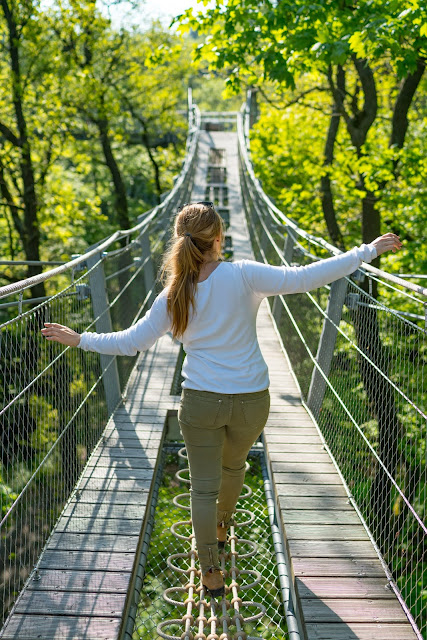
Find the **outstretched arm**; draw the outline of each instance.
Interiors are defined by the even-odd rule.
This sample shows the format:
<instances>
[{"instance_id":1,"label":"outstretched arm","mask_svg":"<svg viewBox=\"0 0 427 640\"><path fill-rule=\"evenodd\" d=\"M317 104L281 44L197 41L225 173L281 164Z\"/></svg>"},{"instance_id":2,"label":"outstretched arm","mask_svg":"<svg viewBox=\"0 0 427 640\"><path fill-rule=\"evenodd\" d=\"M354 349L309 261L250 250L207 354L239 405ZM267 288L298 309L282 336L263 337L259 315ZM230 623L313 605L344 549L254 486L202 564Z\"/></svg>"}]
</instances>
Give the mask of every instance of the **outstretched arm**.
<instances>
[{"instance_id":1,"label":"outstretched arm","mask_svg":"<svg viewBox=\"0 0 427 640\"><path fill-rule=\"evenodd\" d=\"M368 244L363 244L337 256L318 261L309 265L293 267L282 266L278 267L252 261L243 261L242 266L244 276L252 291L261 297L272 295L307 292L330 283L340 278L352 274L363 262L370 262L379 255L390 250L394 252L402 247L399 237L392 233L387 233Z\"/></svg>"},{"instance_id":2,"label":"outstretched arm","mask_svg":"<svg viewBox=\"0 0 427 640\"><path fill-rule=\"evenodd\" d=\"M136 355L137 352L146 350L152 346L158 338L165 334L170 328L170 321L167 311L166 296L163 291L153 303L151 308L142 319L126 330L108 333L99 333L85 332L81 335L68 327L55 323L45 323L45 327L41 331L47 340L55 341L68 346L77 346L85 350L111 355Z\"/></svg>"}]
</instances>

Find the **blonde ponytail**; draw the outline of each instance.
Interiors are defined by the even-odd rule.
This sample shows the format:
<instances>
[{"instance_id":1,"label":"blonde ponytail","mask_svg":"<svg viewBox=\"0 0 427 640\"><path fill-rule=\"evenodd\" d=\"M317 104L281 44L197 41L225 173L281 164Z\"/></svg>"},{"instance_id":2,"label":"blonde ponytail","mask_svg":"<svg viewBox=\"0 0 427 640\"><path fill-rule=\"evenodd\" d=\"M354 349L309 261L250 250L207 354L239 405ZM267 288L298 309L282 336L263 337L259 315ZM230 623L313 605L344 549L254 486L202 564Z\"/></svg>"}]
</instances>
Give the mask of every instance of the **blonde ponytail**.
<instances>
[{"instance_id":1,"label":"blonde ponytail","mask_svg":"<svg viewBox=\"0 0 427 640\"><path fill-rule=\"evenodd\" d=\"M169 248L164 257L161 274L168 291L167 307L172 320L172 333L174 337L179 337L185 332L190 318L190 310L194 308L194 298L198 279L202 265L205 260L205 254L212 251L215 238L222 236L223 226L222 219L212 206L198 203L185 205L176 217L174 227L174 234Z\"/></svg>"}]
</instances>

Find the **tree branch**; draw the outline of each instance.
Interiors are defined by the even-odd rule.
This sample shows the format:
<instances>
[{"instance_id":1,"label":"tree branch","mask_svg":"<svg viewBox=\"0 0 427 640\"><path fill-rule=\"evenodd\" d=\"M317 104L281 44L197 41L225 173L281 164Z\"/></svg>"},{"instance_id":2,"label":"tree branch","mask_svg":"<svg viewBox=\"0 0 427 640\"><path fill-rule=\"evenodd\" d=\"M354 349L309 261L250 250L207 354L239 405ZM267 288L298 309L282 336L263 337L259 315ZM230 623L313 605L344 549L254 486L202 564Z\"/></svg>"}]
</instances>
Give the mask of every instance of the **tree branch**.
<instances>
[{"instance_id":1,"label":"tree branch","mask_svg":"<svg viewBox=\"0 0 427 640\"><path fill-rule=\"evenodd\" d=\"M307 95L314 92L324 92L328 90L328 88L317 85L315 86L303 91L297 96L293 99L285 103L281 103L280 101L275 101L268 97L262 87L258 87L258 89L265 100L275 108L280 110L289 108L293 105L298 103ZM304 102L304 106L308 106Z\"/></svg>"},{"instance_id":2,"label":"tree branch","mask_svg":"<svg viewBox=\"0 0 427 640\"><path fill-rule=\"evenodd\" d=\"M21 143L19 139L8 126L3 123L0 122L0 131L7 140L17 147L22 147Z\"/></svg>"},{"instance_id":3,"label":"tree branch","mask_svg":"<svg viewBox=\"0 0 427 640\"><path fill-rule=\"evenodd\" d=\"M417 63L417 67L414 72L407 75L402 84L394 106L392 121L392 130L389 145L390 147L395 146L399 149L403 148L405 138L408 126L408 119L407 115L416 91L424 73L426 66L426 59L418 58Z\"/></svg>"},{"instance_id":4,"label":"tree branch","mask_svg":"<svg viewBox=\"0 0 427 640\"><path fill-rule=\"evenodd\" d=\"M346 110L344 100L345 94L335 86L335 83L333 78L331 65L328 68L327 76L329 85L336 107L339 112L343 117L348 127L350 120L350 116Z\"/></svg>"},{"instance_id":5,"label":"tree branch","mask_svg":"<svg viewBox=\"0 0 427 640\"><path fill-rule=\"evenodd\" d=\"M344 251L345 245L343 236L337 221L332 187L329 170L333 163L334 159L334 149L337 137L340 121L340 113L334 100L332 107L329 126L324 148L324 158L323 165L326 170L325 174L321 177L322 208L328 231L332 241ZM341 95L345 95L345 73L342 66L338 64L337 75L336 89ZM328 67L328 76L333 79L331 66Z\"/></svg>"},{"instance_id":6,"label":"tree branch","mask_svg":"<svg viewBox=\"0 0 427 640\"><path fill-rule=\"evenodd\" d=\"M368 64L367 60L358 58L353 54L353 62L361 82L364 96L364 102L362 111L355 107L356 110L348 125L349 133L356 148L360 149L366 138L367 133L376 118L378 106L375 79L371 69Z\"/></svg>"}]
</instances>

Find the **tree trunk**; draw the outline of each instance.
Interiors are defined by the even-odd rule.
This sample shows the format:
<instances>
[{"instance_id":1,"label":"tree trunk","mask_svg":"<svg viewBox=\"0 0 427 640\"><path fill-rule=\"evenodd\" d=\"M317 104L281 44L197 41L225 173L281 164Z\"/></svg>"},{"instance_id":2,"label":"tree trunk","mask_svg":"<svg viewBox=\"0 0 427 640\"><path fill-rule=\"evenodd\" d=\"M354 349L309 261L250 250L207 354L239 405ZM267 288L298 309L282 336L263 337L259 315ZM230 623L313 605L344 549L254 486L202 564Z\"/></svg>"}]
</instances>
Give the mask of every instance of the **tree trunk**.
<instances>
[{"instance_id":1,"label":"tree trunk","mask_svg":"<svg viewBox=\"0 0 427 640\"><path fill-rule=\"evenodd\" d=\"M9 208L13 224L18 234L22 244L24 247L26 240L24 226L19 214L19 207L13 202L13 197L6 181L5 169L0 156L0 192L5 204ZM12 234L10 228L9 233L11 247L10 251L11 255L9 259L14 260L14 251L12 243ZM9 227L9 219L7 215L6 217Z\"/></svg>"},{"instance_id":2,"label":"tree trunk","mask_svg":"<svg viewBox=\"0 0 427 640\"><path fill-rule=\"evenodd\" d=\"M359 305L356 311L352 314L358 345L361 351L377 366L381 373L360 354L359 359L359 368L371 411L378 422L378 439L377 452L379 457L390 474L395 477L400 460L399 445L402 438L402 427L398 419L395 404L394 390L391 384L387 381L389 365L388 354L381 340L376 309ZM392 498L393 484L381 465L376 463L371 487L369 508L371 513L370 526L384 554L390 546L394 544L392 512Z\"/></svg>"},{"instance_id":3,"label":"tree trunk","mask_svg":"<svg viewBox=\"0 0 427 640\"><path fill-rule=\"evenodd\" d=\"M117 162L114 155L111 144L108 131L108 120L104 117L96 121L99 131L103 151L106 163L111 175L114 186L115 202L115 208L117 216L117 223L122 230L130 228L130 222L128 212L127 194L122 176Z\"/></svg>"},{"instance_id":4,"label":"tree trunk","mask_svg":"<svg viewBox=\"0 0 427 640\"><path fill-rule=\"evenodd\" d=\"M150 147L149 142L148 134L145 129L143 135L144 144L146 148L148 155L153 167L155 180L156 190L156 194L157 204L160 204L161 200L161 192L160 173L160 169L159 165L154 157L154 155Z\"/></svg>"},{"instance_id":5,"label":"tree trunk","mask_svg":"<svg viewBox=\"0 0 427 640\"><path fill-rule=\"evenodd\" d=\"M160 204L161 200L161 196L160 169L158 162L156 160L152 151L152 145L150 144L150 140L147 123L145 119L140 116L139 112L138 114L130 102L125 96L125 101L132 115L141 125L143 130L141 137L148 154L151 163L153 167L154 173L157 196L157 204Z\"/></svg>"},{"instance_id":6,"label":"tree trunk","mask_svg":"<svg viewBox=\"0 0 427 640\"><path fill-rule=\"evenodd\" d=\"M1 0L1 5L7 22L10 62L12 81L12 96L19 136L15 146L20 148L20 168L23 185L23 201L24 207L23 224L24 232L21 237L26 260L40 261L40 235L38 217L38 206L35 187L35 180L31 154L31 147L23 107L23 90L21 78L19 46L20 36L12 9L6 0ZM45 296L45 288L43 282L31 287L31 293L33 297ZM28 266L27 276L31 277L41 273L41 265Z\"/></svg>"},{"instance_id":7,"label":"tree trunk","mask_svg":"<svg viewBox=\"0 0 427 640\"><path fill-rule=\"evenodd\" d=\"M371 242L380 235L380 214L376 206L377 199L374 194L364 187L365 195L362 200L362 240L365 244Z\"/></svg>"},{"instance_id":8,"label":"tree trunk","mask_svg":"<svg viewBox=\"0 0 427 640\"><path fill-rule=\"evenodd\" d=\"M333 243L343 250L345 249L345 243L337 222L329 172L329 168L332 166L334 158L334 147L339 127L340 119L340 110L335 99L334 102L324 149L324 160L323 165L326 169L327 173L321 177L321 198L323 213L330 237ZM343 96L345 91L345 72L340 64L337 70L337 89ZM333 71L329 68L329 75Z\"/></svg>"},{"instance_id":9,"label":"tree trunk","mask_svg":"<svg viewBox=\"0 0 427 640\"><path fill-rule=\"evenodd\" d=\"M418 87L424 73L426 65L425 59L418 58L416 71L407 75L403 82L395 103L392 120L392 130L389 143L390 148L394 146L399 149L403 148L408 126L408 112L412 102L415 92ZM394 172L396 172L398 161L396 158L394 161Z\"/></svg>"},{"instance_id":10,"label":"tree trunk","mask_svg":"<svg viewBox=\"0 0 427 640\"><path fill-rule=\"evenodd\" d=\"M380 227L381 223L380 217L380 213L376 206L377 199L372 192L365 188L364 176L360 176L360 183L365 194L362 200L362 242L369 244L371 242L376 238L381 235L381 231ZM368 293L374 298L376 299L378 295L378 284L376 280L371 279L371 289ZM373 266L379 267L380 258L378 257L372 261Z\"/></svg>"},{"instance_id":11,"label":"tree trunk","mask_svg":"<svg viewBox=\"0 0 427 640\"><path fill-rule=\"evenodd\" d=\"M131 228L128 212L127 194L121 172L113 152L108 132L108 120L104 117L97 121L103 150L106 163L110 171L114 185L115 205L117 220L120 229L125 230ZM132 309L131 297L129 288L125 289L127 283L129 278L129 270L124 271L130 264L132 260L131 251L120 253L117 262L118 279L119 291L124 291L119 300L120 316L125 318L128 326L132 318L128 317ZM127 243L127 239L123 238L120 243L123 248Z\"/></svg>"},{"instance_id":12,"label":"tree trunk","mask_svg":"<svg viewBox=\"0 0 427 640\"><path fill-rule=\"evenodd\" d=\"M353 315L358 347L374 364L370 364L364 357L359 356L359 368L370 408L378 423L378 438L377 453L391 476L395 476L400 458L399 447L402 431L397 415L393 388L387 380L389 365L388 354L381 340L377 309L372 307L359 305L357 310ZM377 94L374 76L366 60L354 57L353 61L362 86L364 98L363 108L359 109L357 101L357 91L353 98L351 118L345 110L343 100L341 107L352 142L356 148L358 157L362 157L363 153L362 148L377 114ZM392 513L392 496L393 484L381 465L376 462L371 488L369 509L372 515L371 527L383 553L392 553L395 542L392 533L393 526ZM368 243L380 235L380 214L376 206L377 197L365 187L365 174L360 174L358 187L366 193L362 199L362 241ZM371 291L368 290L369 278L360 287L375 299L377 295L377 283L371 279ZM370 304L372 298L363 296L361 302ZM378 267L379 258L372 262Z\"/></svg>"}]
</instances>

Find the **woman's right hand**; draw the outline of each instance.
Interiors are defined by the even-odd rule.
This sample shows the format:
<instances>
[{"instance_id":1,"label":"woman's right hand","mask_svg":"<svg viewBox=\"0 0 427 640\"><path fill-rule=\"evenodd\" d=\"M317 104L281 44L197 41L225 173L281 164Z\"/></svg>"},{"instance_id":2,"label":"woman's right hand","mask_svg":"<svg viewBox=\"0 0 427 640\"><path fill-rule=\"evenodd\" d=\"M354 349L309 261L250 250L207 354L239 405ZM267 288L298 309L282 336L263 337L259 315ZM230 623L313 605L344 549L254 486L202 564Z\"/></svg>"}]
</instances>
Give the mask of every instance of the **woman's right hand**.
<instances>
[{"instance_id":1,"label":"woman's right hand","mask_svg":"<svg viewBox=\"0 0 427 640\"><path fill-rule=\"evenodd\" d=\"M44 322L45 328L41 329L41 332L46 339L55 341L68 346L73 346L75 347L79 345L81 336L80 334L69 328L63 325L56 323L50 323Z\"/></svg>"},{"instance_id":2,"label":"woman's right hand","mask_svg":"<svg viewBox=\"0 0 427 640\"><path fill-rule=\"evenodd\" d=\"M375 246L377 251L377 256L378 256L388 251L392 250L394 253L402 247L402 243L397 235L393 233L387 233L373 240L370 244Z\"/></svg>"}]
</instances>

